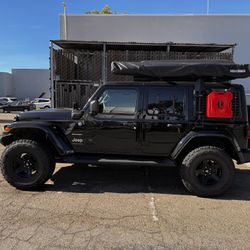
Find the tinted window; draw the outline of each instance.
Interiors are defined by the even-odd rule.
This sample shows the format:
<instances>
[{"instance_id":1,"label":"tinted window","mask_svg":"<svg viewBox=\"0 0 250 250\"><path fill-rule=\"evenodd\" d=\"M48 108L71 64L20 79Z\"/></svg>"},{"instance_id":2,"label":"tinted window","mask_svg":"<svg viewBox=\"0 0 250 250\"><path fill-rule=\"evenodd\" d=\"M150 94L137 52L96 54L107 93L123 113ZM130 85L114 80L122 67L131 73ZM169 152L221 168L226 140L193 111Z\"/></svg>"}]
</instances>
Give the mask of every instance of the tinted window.
<instances>
[{"instance_id":1,"label":"tinted window","mask_svg":"<svg viewBox=\"0 0 250 250\"><path fill-rule=\"evenodd\" d=\"M137 91L134 89L108 89L103 92L98 101L100 105L100 113L107 114L134 114L136 110L137 96Z\"/></svg>"},{"instance_id":2,"label":"tinted window","mask_svg":"<svg viewBox=\"0 0 250 250\"><path fill-rule=\"evenodd\" d=\"M151 116L155 119L172 120L182 120L187 118L185 114L184 106L186 101L185 88L178 87L178 89L173 87L154 87L149 89L148 90L148 97L147 110L147 114Z\"/></svg>"}]
</instances>

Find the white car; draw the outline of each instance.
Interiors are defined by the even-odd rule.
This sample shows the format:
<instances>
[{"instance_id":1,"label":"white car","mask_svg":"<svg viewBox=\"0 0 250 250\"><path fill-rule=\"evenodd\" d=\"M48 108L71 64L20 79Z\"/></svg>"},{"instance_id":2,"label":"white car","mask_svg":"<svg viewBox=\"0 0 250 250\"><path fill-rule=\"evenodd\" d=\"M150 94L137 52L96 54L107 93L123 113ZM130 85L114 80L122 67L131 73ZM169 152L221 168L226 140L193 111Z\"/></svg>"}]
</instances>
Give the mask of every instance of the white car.
<instances>
[{"instance_id":1,"label":"white car","mask_svg":"<svg viewBox=\"0 0 250 250\"><path fill-rule=\"evenodd\" d=\"M3 105L9 104L15 101L17 101L17 98L13 97L0 97L0 106Z\"/></svg>"},{"instance_id":2,"label":"white car","mask_svg":"<svg viewBox=\"0 0 250 250\"><path fill-rule=\"evenodd\" d=\"M40 109L51 108L51 101L50 99L42 98L35 98L32 102L36 107L36 109Z\"/></svg>"}]
</instances>

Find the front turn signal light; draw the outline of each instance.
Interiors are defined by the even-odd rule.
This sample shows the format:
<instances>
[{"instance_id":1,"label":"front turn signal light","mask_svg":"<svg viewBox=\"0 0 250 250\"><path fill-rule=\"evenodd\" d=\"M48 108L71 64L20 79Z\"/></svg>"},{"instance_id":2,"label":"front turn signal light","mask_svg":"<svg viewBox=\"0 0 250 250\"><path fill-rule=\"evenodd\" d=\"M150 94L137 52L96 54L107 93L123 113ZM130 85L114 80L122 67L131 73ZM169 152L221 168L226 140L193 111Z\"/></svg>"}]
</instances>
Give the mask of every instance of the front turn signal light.
<instances>
[{"instance_id":1,"label":"front turn signal light","mask_svg":"<svg viewBox=\"0 0 250 250\"><path fill-rule=\"evenodd\" d=\"M11 128L7 126L4 126L4 130L3 128L4 132L9 133L11 130Z\"/></svg>"}]
</instances>

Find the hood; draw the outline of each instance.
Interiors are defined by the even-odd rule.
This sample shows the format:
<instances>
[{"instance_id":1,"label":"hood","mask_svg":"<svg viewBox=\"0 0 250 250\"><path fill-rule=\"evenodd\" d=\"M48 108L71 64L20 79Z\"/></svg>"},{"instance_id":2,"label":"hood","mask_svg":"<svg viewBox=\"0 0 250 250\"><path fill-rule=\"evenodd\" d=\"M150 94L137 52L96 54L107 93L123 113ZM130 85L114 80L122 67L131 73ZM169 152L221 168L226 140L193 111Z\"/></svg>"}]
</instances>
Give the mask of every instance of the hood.
<instances>
[{"instance_id":1,"label":"hood","mask_svg":"<svg viewBox=\"0 0 250 250\"><path fill-rule=\"evenodd\" d=\"M17 121L32 120L47 120L54 121L71 120L72 114L72 109L48 109L46 110L37 110L25 112L23 112L17 115L16 119Z\"/></svg>"}]
</instances>

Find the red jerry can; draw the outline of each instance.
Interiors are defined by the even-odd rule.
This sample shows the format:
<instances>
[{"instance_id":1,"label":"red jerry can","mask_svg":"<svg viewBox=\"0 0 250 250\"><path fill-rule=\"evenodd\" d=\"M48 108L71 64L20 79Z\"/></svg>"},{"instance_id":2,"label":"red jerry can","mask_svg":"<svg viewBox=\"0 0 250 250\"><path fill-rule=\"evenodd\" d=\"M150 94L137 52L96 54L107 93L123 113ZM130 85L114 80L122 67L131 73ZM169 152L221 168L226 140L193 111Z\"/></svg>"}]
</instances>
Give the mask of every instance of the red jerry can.
<instances>
[{"instance_id":1,"label":"red jerry can","mask_svg":"<svg viewBox=\"0 0 250 250\"><path fill-rule=\"evenodd\" d=\"M225 92L221 92L213 91L212 92L208 94L206 101L206 117L211 118L232 118L233 116L232 105L233 93L229 91Z\"/></svg>"}]
</instances>

